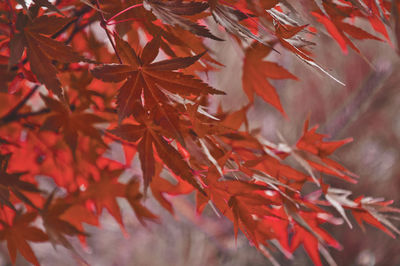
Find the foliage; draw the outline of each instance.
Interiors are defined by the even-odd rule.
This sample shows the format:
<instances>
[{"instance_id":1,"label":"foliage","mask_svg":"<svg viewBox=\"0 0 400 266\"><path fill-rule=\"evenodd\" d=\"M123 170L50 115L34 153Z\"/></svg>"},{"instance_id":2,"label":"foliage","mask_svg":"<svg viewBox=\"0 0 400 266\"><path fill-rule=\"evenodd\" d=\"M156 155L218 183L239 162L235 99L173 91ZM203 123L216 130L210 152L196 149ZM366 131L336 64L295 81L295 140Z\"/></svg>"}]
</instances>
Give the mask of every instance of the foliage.
<instances>
[{"instance_id":1,"label":"foliage","mask_svg":"<svg viewBox=\"0 0 400 266\"><path fill-rule=\"evenodd\" d=\"M105 207L123 229L124 225L117 198L126 198L141 224L160 221L158 216L145 206L143 200L150 192L160 205L173 214L174 210L166 195L196 194L196 210L201 213L208 204L217 212L233 222L235 236L242 231L253 245L274 262L268 250L275 239L286 255L292 253L302 244L315 265L321 265L320 251L328 262L333 262L325 248L341 249L341 245L324 228L323 223L339 224L333 214L339 214L351 228L350 213L361 227L364 222L376 227L393 237L400 233L385 214L400 212L389 205L393 202L363 196L351 199L351 192L330 186L328 176L355 183L358 177L332 158L332 153L352 139L333 141L317 132L318 126L310 128L307 120L296 144L268 142L255 130L250 130L246 112L254 103L256 95L286 116L272 80L299 79L277 63L264 58L271 54L292 53L304 63L342 84L316 61L310 49L313 35L319 32L328 32L346 54L349 47L362 55L353 40L385 41L393 46L387 29L394 31L395 43L400 44L399 25L400 2L396 1L339 0L316 1L226 0L191 1L131 0L92 1L64 0L59 1L35 0L30 5L23 0L1 1L0 40L0 239L6 242L11 260L15 263L17 251L35 266L39 263L30 245L34 242L50 241L53 245L62 245L76 253L66 236L76 236L85 241L84 223L99 226L99 217ZM213 110L208 107L216 99L211 95L223 95L230 92L227 88L213 88L206 81L207 74L223 67L207 48L224 41L219 31L227 31L238 46L243 60L242 86L250 105L234 111ZM132 176L128 181L119 179L137 153L140 164L142 177ZM100 23L112 48L98 41L90 25ZM121 162L108 155L112 143L122 144L125 161ZM47 176L56 182L53 192L38 185L37 176ZM364 20L371 24L372 33L358 25ZM305 25L295 22L300 18L309 22ZM40 92L42 84L47 89Z\"/></svg>"}]
</instances>

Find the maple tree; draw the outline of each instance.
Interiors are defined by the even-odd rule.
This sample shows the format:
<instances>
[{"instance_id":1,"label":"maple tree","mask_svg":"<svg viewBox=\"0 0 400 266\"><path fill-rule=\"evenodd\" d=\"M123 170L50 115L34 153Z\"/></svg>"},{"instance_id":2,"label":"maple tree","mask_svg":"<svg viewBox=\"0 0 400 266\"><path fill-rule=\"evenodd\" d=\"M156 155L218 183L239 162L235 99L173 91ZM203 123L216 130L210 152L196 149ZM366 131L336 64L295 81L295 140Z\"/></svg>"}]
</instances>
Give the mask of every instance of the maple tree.
<instances>
[{"instance_id":1,"label":"maple tree","mask_svg":"<svg viewBox=\"0 0 400 266\"><path fill-rule=\"evenodd\" d=\"M362 228L364 222L376 227L393 237L400 232L385 214L400 212L391 202L364 196L352 199L351 192L334 187L326 176L332 176L355 184L358 177L332 158L332 153L352 139L333 141L318 132L318 125L310 128L308 119L296 144L269 142L254 130L250 130L246 114L257 96L286 116L285 109L271 80L280 79L301 80L278 63L264 58L271 54L291 53L303 62L337 82L343 83L318 63L309 47L316 32L326 32L337 42L343 53L348 53L348 46L362 56L354 40L386 41L398 52L400 41L400 1L334 0L321 1L247 0L170 1L154 0L63 0L59 1L33 0L31 4L24 0L3 0L0 6L0 240L6 242L11 260L15 264L17 251L31 264L40 264L30 245L35 242L50 242L55 245L62 245L76 253L67 236L77 236L84 244L86 236L83 223L99 226L99 217L105 207L123 229L124 225L117 198L126 198L141 224L160 221L158 215L144 204L145 197L154 197L162 207L173 214L174 208L166 195L196 194L196 212L201 213L209 205L232 222L235 236L241 231L256 248L274 262L269 250L271 240L276 240L286 253L291 255L301 244L315 265L322 265L320 251L328 262L332 261L325 248L341 249L341 245L321 225L325 223L335 224L334 215L339 214L351 228L350 213ZM213 88L207 81L207 74L224 67L214 56L209 46L224 42L222 31L235 42L243 57L242 87L250 103L234 111L212 110L209 106L214 96L229 93L228 88ZM135 157L139 158L142 177L132 176L127 183L119 179ZM113 142L123 146L124 162L119 161L106 154ZM52 192L40 187L36 179L38 175L50 177L57 184ZM100 43L89 25L100 24L110 46ZM358 25L360 20L370 23L372 30L367 30ZM303 17L309 24L296 23L297 17ZM303 188L312 183L313 191ZM388 31L393 31L394 39L389 37ZM56 193L61 188L64 195Z\"/></svg>"}]
</instances>

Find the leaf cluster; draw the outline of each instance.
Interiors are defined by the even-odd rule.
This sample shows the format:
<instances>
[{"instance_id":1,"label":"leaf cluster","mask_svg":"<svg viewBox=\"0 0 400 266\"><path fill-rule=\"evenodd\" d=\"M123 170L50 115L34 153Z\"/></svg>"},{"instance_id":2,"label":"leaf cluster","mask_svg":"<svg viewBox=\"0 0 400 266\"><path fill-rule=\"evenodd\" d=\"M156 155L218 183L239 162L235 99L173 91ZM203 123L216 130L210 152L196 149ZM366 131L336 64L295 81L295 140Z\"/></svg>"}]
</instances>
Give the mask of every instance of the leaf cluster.
<instances>
[{"instance_id":1,"label":"leaf cluster","mask_svg":"<svg viewBox=\"0 0 400 266\"><path fill-rule=\"evenodd\" d=\"M264 139L256 130L249 130L248 111L258 97L285 116L285 109L279 98L274 80L293 82L300 79L272 59L271 55L292 54L305 64L341 83L318 63L311 51L314 33L327 33L337 42L344 54L348 47L361 54L354 40L386 41L392 43L387 30L392 30L398 39L400 2L392 1L304 1L308 4L299 8L302 1L219 0L197 1L128 0L93 1L64 0L51 3L46 0L36 0L29 6L22 0L5 0L0 3L0 241L5 241L13 264L18 252L32 264L39 265L30 243L50 241L53 245L63 245L84 263L67 238L75 235L84 243L87 236L83 223L98 226L101 213L105 208L124 229L124 222L117 199L125 199L143 225L150 221L159 222L159 217L143 202L150 193L164 209L173 214L174 208L166 195L196 194L196 211L201 214L208 205L232 222L235 236L241 231L255 247L265 254L272 242L278 243L286 255L291 254L302 244L315 265L323 264L319 252L327 247L340 249L341 245L323 227L324 222L337 225L335 215L339 215L351 226L350 213L361 227L364 222L376 227L393 237L400 232L384 213L399 213L398 209L389 206L393 202L367 197L351 198L351 192L330 186L329 176L356 184L357 177L330 156L339 148L352 140L327 141L328 137L317 132L318 126L310 128L307 120L302 134L296 143L273 143ZM215 59L212 48L226 41L233 41L238 48L238 56L243 58L241 85L249 101L248 105L235 111L211 110L210 103L230 92L228 88L213 88L207 74L225 67ZM134 156L139 158L142 176L133 176L123 181L120 177L131 168ZM47 176L55 182L54 190L43 189L38 183L37 176ZM115 143L123 148L122 160L108 156ZM101 41L91 25L99 24L107 39ZM364 20L372 26L372 33L357 26L359 20ZM321 252L327 261L331 261L328 252ZM312 192L305 192L305 186L312 186Z\"/></svg>"}]
</instances>

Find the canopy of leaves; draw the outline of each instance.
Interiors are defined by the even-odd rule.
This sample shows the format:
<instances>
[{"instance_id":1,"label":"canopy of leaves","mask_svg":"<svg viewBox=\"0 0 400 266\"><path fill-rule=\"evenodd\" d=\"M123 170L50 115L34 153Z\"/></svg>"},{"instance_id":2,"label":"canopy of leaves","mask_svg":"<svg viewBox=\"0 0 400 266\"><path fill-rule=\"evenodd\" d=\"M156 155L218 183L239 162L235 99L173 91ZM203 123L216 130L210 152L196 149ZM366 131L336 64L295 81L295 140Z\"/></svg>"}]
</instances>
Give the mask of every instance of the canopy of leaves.
<instances>
[{"instance_id":1,"label":"canopy of leaves","mask_svg":"<svg viewBox=\"0 0 400 266\"><path fill-rule=\"evenodd\" d=\"M84 224L99 226L99 218L105 208L124 230L124 217L117 199L126 199L141 224L161 221L157 213L145 204L145 198L154 197L161 207L174 215L174 206L167 197L195 193L197 213L202 213L209 203L215 212L231 221L235 237L242 232L256 248L274 262L268 251L272 242L281 247L285 255L293 253L302 245L315 265L322 265L320 253L332 264L327 248L342 249L341 245L324 229L323 223L337 225L335 215L339 215L351 226L349 213L362 228L364 221L393 237L400 232L391 221L400 210L389 206L392 202L368 197L350 198L351 192L335 188L328 176L356 184L357 176L345 168L332 154L351 139L334 141L317 132L318 126L310 128L308 119L296 143L271 142L261 138L260 129L249 129L248 110L254 107L258 97L286 116L284 103L279 96L280 85L302 79L276 61L284 54L294 55L305 65L311 66L310 75L316 72L327 76L339 84L344 84L321 65L311 51L316 33L330 35L346 55L349 47L362 57L357 40L386 42L398 52L400 41L400 1L279 1L243 0L173 1L151 0L109 1L63 0L59 1L35 0L29 5L23 0L5 0L0 3L0 241L6 242L11 261L15 264L17 252L34 265L40 264L31 246L32 242L48 242L68 248L80 263L85 263L68 239L78 236L83 244L87 236ZM213 75L225 67L211 49L228 41L234 43L237 53L231 55L242 59L241 73L234 73L241 81L239 85L249 100L248 106L228 112L214 106L230 92L229 88L211 86ZM139 174L125 178L136 155L140 164ZM46 176L54 181L53 188L38 185L37 176ZM123 148L123 156L109 156L116 144ZM97 38L102 32L106 38L103 42ZM98 33L91 25L100 25Z\"/></svg>"}]
</instances>

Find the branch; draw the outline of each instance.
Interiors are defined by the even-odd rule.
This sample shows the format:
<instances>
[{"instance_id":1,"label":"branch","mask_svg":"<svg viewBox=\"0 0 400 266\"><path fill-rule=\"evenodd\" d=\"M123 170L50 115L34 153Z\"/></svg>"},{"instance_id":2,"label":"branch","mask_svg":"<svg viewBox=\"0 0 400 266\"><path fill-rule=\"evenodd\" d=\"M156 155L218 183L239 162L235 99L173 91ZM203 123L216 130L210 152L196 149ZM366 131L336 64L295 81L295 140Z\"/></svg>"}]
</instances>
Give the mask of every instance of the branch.
<instances>
[{"instance_id":1,"label":"branch","mask_svg":"<svg viewBox=\"0 0 400 266\"><path fill-rule=\"evenodd\" d=\"M137 4L129 7L121 11L115 15L110 18L111 19L106 20L106 24L108 25L112 25L110 23L110 21L115 20L115 18L130 10L138 7L143 6L143 3L139 4Z\"/></svg>"},{"instance_id":2,"label":"branch","mask_svg":"<svg viewBox=\"0 0 400 266\"><path fill-rule=\"evenodd\" d=\"M376 92L382 87L384 83L393 71L390 67L382 66L376 71L371 73L364 83L350 99L343 105L341 109L336 112L327 122L323 129L326 132L333 138L338 137L349 124L358 118L361 114L368 106L371 102Z\"/></svg>"},{"instance_id":3,"label":"branch","mask_svg":"<svg viewBox=\"0 0 400 266\"><path fill-rule=\"evenodd\" d=\"M12 122L17 122L22 119L24 119L30 117L36 116L49 113L50 111L50 109L47 108L40 110L39 111L22 113L21 114L17 114L11 118L7 120L0 119L0 126L6 125Z\"/></svg>"},{"instance_id":4,"label":"branch","mask_svg":"<svg viewBox=\"0 0 400 266\"><path fill-rule=\"evenodd\" d=\"M40 115L49 113L51 110L49 108L46 108L42 109L38 111L33 112L29 112L23 113L16 115L16 120L18 120L26 118Z\"/></svg>"},{"instance_id":5,"label":"branch","mask_svg":"<svg viewBox=\"0 0 400 266\"><path fill-rule=\"evenodd\" d=\"M106 137L114 141L123 145L129 146L135 148L137 148L137 145L133 143L131 143L122 139L123 138L119 138L113 135L106 130L105 130L101 132L105 135L103 136Z\"/></svg>"},{"instance_id":6,"label":"branch","mask_svg":"<svg viewBox=\"0 0 400 266\"><path fill-rule=\"evenodd\" d=\"M75 27L71 33L71 35L66 39L68 40L65 40L64 44L69 44L75 36L77 34L87 27L87 26L91 25L91 24L96 21L88 21L90 22L86 22L86 23L79 26L80 25L76 24Z\"/></svg>"},{"instance_id":7,"label":"branch","mask_svg":"<svg viewBox=\"0 0 400 266\"><path fill-rule=\"evenodd\" d=\"M100 24L100 26L104 29L109 40L112 46L119 61L122 65L122 61L119 55L115 45L107 28L107 21L104 16L102 12L99 12L101 21ZM100 7L99 0L96 0L96 6L100 11Z\"/></svg>"},{"instance_id":8,"label":"branch","mask_svg":"<svg viewBox=\"0 0 400 266\"><path fill-rule=\"evenodd\" d=\"M14 121L14 119L13 117L17 115L18 111L25 105L28 100L32 97L39 87L39 85L35 85L27 95L16 105L6 114L1 118L0 119L0 125L2 125L9 122Z\"/></svg>"}]
</instances>

